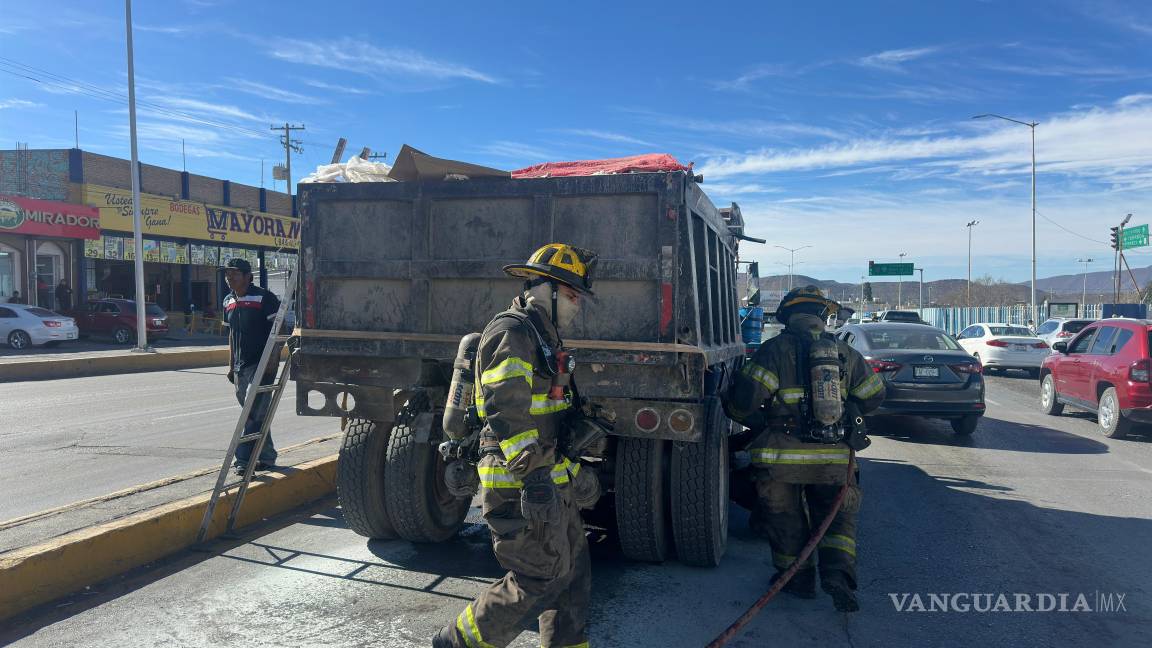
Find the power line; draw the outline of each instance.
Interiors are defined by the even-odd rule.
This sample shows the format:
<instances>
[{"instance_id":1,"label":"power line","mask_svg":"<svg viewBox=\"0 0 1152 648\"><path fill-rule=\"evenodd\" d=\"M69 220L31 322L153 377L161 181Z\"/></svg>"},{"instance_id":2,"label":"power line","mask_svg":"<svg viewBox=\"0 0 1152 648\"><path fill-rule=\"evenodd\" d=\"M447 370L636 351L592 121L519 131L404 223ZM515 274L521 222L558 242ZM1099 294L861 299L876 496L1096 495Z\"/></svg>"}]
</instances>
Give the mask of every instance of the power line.
<instances>
[{"instance_id":1,"label":"power line","mask_svg":"<svg viewBox=\"0 0 1152 648\"><path fill-rule=\"evenodd\" d=\"M1038 211L1037 212L1043 219L1056 226L1062 230L1072 235L1104 246L1109 246L1108 242L1101 241L1084 235L1071 230Z\"/></svg>"}]
</instances>

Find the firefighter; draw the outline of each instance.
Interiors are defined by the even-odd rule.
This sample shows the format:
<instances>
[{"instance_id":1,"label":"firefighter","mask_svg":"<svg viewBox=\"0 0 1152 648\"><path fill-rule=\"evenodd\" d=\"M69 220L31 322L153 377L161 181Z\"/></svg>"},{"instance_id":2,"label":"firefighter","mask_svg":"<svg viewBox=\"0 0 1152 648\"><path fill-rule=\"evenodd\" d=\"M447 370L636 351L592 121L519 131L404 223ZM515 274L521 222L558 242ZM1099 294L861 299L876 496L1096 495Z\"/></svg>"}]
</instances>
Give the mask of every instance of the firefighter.
<instances>
[{"instance_id":1,"label":"firefighter","mask_svg":"<svg viewBox=\"0 0 1152 648\"><path fill-rule=\"evenodd\" d=\"M885 393L882 379L871 371L861 354L825 331L826 318L840 307L813 285L787 292L777 309L776 318L786 326L781 334L763 344L735 376L724 402L728 415L751 430L752 438L748 447L758 494L751 518L752 528L770 541L776 580L795 561L814 529L825 519L841 487L848 481L849 489L841 507L818 546L818 568L821 585L839 611L852 612L860 609L856 597L856 519L861 499L857 475L848 475L850 453L866 444L862 426L851 425L858 417L878 407ZM783 589L802 598L815 598L817 569L810 558Z\"/></svg>"},{"instance_id":2,"label":"firefighter","mask_svg":"<svg viewBox=\"0 0 1152 648\"><path fill-rule=\"evenodd\" d=\"M584 299L591 296L591 275L597 256L586 250L556 243L539 248L526 263L504 266L505 273L525 280L523 293L515 299L510 309L496 316L483 331L477 354L476 412L484 419L479 465L483 516L491 531L494 554L508 573L467 606L453 624L441 629L432 640L434 648L500 648L518 637L530 615L537 615L542 647L588 647L586 628L591 582L589 551L578 507L599 492L594 472L565 457L557 446L563 441L563 421L573 398L563 379L570 378L571 366L558 366L564 359L560 334L572 324Z\"/></svg>"}]
</instances>

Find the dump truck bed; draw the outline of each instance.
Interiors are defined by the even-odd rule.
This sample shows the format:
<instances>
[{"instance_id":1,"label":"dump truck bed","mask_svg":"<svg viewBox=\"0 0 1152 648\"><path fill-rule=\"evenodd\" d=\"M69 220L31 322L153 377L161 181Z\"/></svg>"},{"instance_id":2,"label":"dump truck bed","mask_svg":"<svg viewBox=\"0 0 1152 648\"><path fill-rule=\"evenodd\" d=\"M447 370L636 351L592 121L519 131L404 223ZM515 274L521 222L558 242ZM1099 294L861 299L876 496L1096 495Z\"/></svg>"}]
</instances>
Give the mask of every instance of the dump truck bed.
<instances>
[{"instance_id":1,"label":"dump truck bed","mask_svg":"<svg viewBox=\"0 0 1152 648\"><path fill-rule=\"evenodd\" d=\"M735 287L736 240L725 219L688 173L673 172L557 178L302 185L300 348L295 369L299 413L388 420L391 391L418 382L429 360L451 361L461 336L481 329L519 293L523 283L502 273L503 265L522 261L543 243L563 242L596 251L600 259L593 282L597 300L587 305L565 338L583 364L581 390L585 396L698 400L702 395L704 369L742 355Z\"/></svg>"}]
</instances>

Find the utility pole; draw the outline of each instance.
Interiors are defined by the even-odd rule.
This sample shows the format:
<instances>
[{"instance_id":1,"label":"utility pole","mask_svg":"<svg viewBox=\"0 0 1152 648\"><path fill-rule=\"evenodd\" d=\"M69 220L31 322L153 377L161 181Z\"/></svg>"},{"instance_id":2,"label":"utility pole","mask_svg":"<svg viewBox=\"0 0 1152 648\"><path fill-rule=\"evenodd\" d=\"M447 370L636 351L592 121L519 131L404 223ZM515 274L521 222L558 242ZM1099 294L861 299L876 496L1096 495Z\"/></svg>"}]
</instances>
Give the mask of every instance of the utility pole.
<instances>
[{"instance_id":1,"label":"utility pole","mask_svg":"<svg viewBox=\"0 0 1152 648\"><path fill-rule=\"evenodd\" d=\"M291 180L291 156L292 152L303 153L302 142L291 138L291 132L305 129L305 125L294 126L286 122L281 126L272 126L269 130L278 131L283 131L281 138L281 142L285 149L286 161L286 171L287 191L290 201L291 216L296 216L296 205L292 195L293 193L293 186Z\"/></svg>"},{"instance_id":2,"label":"utility pole","mask_svg":"<svg viewBox=\"0 0 1152 648\"><path fill-rule=\"evenodd\" d=\"M142 224L140 198L140 170L138 156L134 70L133 32L131 0L125 0L125 10L130 138L132 207L133 211L135 292L136 328L136 345L132 351L144 352L153 351L148 345L145 320L146 300L144 281Z\"/></svg>"},{"instance_id":3,"label":"utility pole","mask_svg":"<svg viewBox=\"0 0 1152 648\"><path fill-rule=\"evenodd\" d=\"M965 225L968 230L968 265L967 288L967 297L966 302L967 307L971 307L971 286L972 264L972 228L979 224L980 220L972 220Z\"/></svg>"},{"instance_id":4,"label":"utility pole","mask_svg":"<svg viewBox=\"0 0 1152 648\"><path fill-rule=\"evenodd\" d=\"M898 310L902 305L902 274L898 278L898 295L896 307ZM903 262L903 258L907 256L907 252L903 252L898 255L901 263Z\"/></svg>"},{"instance_id":5,"label":"utility pole","mask_svg":"<svg viewBox=\"0 0 1152 648\"><path fill-rule=\"evenodd\" d=\"M791 262L789 265L789 290L792 290L793 286L793 269L795 265L795 254L796 252L804 249L814 247L811 245L806 245L796 248L790 248L776 244L775 247L789 251L791 255Z\"/></svg>"},{"instance_id":6,"label":"utility pole","mask_svg":"<svg viewBox=\"0 0 1152 648\"><path fill-rule=\"evenodd\" d=\"M1082 300L1081 304L1085 314L1087 310L1086 295L1086 277L1088 265L1095 260L1091 258L1078 258L1076 261L1085 265L1082 274L1083 281L1082 290Z\"/></svg>"},{"instance_id":7,"label":"utility pole","mask_svg":"<svg viewBox=\"0 0 1152 648\"><path fill-rule=\"evenodd\" d=\"M865 309L864 304L864 291L865 277L861 275L860 292L860 311L862 316Z\"/></svg>"}]
</instances>

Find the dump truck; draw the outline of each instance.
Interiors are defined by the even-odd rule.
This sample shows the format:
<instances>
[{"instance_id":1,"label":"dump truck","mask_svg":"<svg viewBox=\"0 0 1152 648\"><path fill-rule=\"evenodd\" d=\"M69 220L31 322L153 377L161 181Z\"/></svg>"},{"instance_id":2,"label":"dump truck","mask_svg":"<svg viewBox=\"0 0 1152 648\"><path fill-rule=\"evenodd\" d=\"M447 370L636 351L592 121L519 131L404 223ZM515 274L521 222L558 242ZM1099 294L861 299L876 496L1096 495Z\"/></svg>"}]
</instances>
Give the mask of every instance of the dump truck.
<instances>
[{"instance_id":1,"label":"dump truck","mask_svg":"<svg viewBox=\"0 0 1152 648\"><path fill-rule=\"evenodd\" d=\"M446 489L441 416L459 342L464 335L480 331L522 291L523 282L502 272L503 265L523 261L542 244L561 242L593 250L600 256L593 285L597 296L562 335L579 360L576 375L580 397L601 412L612 432L583 463L599 476L603 495L586 519L597 517L613 528L625 557L658 563L674 555L692 565L717 565L726 548L729 504L729 437L735 432L718 399L744 357L736 292L737 247L744 225L738 206L718 210L689 171L527 179L485 178L300 185L302 223L297 330L299 345L293 367L299 415L339 417L345 427L338 468L338 496L348 525L363 536L435 543L451 538L463 524L472 502Z\"/></svg>"}]
</instances>

